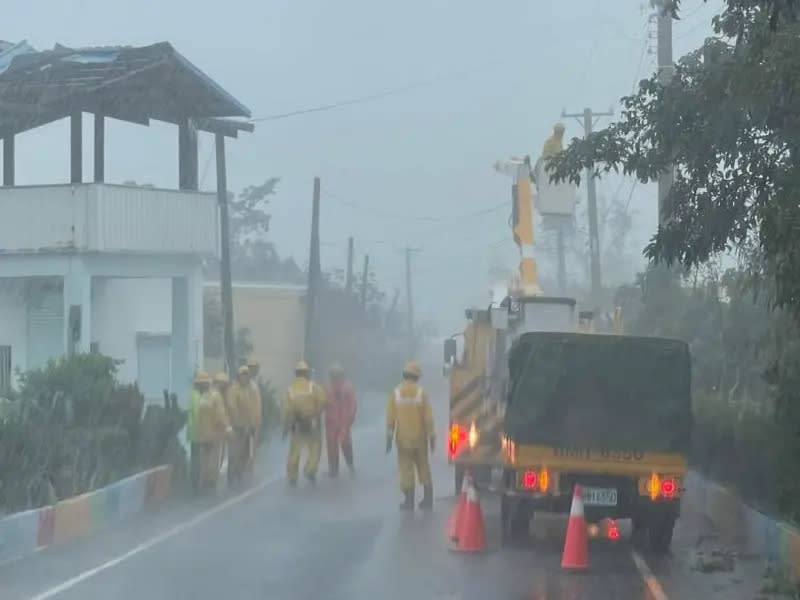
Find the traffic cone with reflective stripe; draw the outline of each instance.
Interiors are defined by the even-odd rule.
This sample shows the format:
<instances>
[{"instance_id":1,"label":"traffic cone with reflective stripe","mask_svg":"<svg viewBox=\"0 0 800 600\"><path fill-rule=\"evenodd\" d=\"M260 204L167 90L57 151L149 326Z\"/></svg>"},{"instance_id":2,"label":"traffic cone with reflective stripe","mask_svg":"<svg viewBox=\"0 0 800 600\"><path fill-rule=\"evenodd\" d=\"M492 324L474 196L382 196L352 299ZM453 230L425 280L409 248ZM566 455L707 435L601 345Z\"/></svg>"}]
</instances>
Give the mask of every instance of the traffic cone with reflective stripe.
<instances>
[{"instance_id":1,"label":"traffic cone with reflective stripe","mask_svg":"<svg viewBox=\"0 0 800 600\"><path fill-rule=\"evenodd\" d=\"M461 523L462 523L467 501L467 495L470 478L470 474L467 471L464 475L462 482L462 488L455 511L451 515L448 526L448 538L452 541L457 541Z\"/></svg>"},{"instance_id":2,"label":"traffic cone with reflective stripe","mask_svg":"<svg viewBox=\"0 0 800 600\"><path fill-rule=\"evenodd\" d=\"M474 482L470 478L467 491L466 504L458 531L458 537L457 546L452 549L456 552L472 553L481 552L486 549L486 541L482 510L479 503L477 492L474 486Z\"/></svg>"},{"instance_id":3,"label":"traffic cone with reflective stripe","mask_svg":"<svg viewBox=\"0 0 800 600\"><path fill-rule=\"evenodd\" d=\"M588 541L587 526L585 521L581 486L576 484L574 490L561 566L564 569L579 570L588 569Z\"/></svg>"}]
</instances>

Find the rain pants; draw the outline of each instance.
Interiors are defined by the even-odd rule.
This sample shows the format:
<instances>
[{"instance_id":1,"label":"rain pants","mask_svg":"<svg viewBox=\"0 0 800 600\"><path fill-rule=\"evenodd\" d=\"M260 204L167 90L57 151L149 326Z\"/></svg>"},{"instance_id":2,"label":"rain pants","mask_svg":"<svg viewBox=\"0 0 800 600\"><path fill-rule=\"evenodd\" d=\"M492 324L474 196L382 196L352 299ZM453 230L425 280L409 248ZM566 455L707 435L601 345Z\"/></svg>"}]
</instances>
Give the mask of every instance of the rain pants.
<instances>
[{"instance_id":1,"label":"rain pants","mask_svg":"<svg viewBox=\"0 0 800 600\"><path fill-rule=\"evenodd\" d=\"M251 380L248 392L248 425L249 429L248 433L244 469L249 473L253 473L254 465L255 453L261 429L262 419L262 401L259 387L255 380Z\"/></svg>"},{"instance_id":2,"label":"rain pants","mask_svg":"<svg viewBox=\"0 0 800 600\"><path fill-rule=\"evenodd\" d=\"M326 388L325 425L327 444L327 454L330 475L334 476L338 474L340 448L348 467L353 467L353 450L350 430L355 418L357 404L355 388L349 381L331 381Z\"/></svg>"},{"instance_id":3,"label":"rain pants","mask_svg":"<svg viewBox=\"0 0 800 600\"><path fill-rule=\"evenodd\" d=\"M228 443L228 483L234 483L241 479L249 458L250 408L249 385L244 385L237 380L230 384L225 400L227 411L233 431Z\"/></svg>"},{"instance_id":4,"label":"rain pants","mask_svg":"<svg viewBox=\"0 0 800 600\"><path fill-rule=\"evenodd\" d=\"M197 403L195 433L199 451L198 458L198 485L199 489L215 488L219 473L221 445L227 433L231 429L223 398L219 391L214 390L200 394Z\"/></svg>"},{"instance_id":5,"label":"rain pants","mask_svg":"<svg viewBox=\"0 0 800 600\"><path fill-rule=\"evenodd\" d=\"M322 387L305 378L297 377L288 388L284 398L282 419L285 432L291 433L289 452L287 462L287 477L291 483L296 483L302 450L307 448L307 456L304 468L304 474L311 479L315 478L320 460L322 440L321 417L326 401L325 393Z\"/></svg>"},{"instance_id":6,"label":"rain pants","mask_svg":"<svg viewBox=\"0 0 800 600\"><path fill-rule=\"evenodd\" d=\"M432 482L428 452L429 440L435 437L435 432L431 406L428 395L418 383L405 379L388 397L387 408L387 434L389 438L394 437L397 453L400 489L405 492L413 491L415 484L415 474L422 486L431 486Z\"/></svg>"}]
</instances>

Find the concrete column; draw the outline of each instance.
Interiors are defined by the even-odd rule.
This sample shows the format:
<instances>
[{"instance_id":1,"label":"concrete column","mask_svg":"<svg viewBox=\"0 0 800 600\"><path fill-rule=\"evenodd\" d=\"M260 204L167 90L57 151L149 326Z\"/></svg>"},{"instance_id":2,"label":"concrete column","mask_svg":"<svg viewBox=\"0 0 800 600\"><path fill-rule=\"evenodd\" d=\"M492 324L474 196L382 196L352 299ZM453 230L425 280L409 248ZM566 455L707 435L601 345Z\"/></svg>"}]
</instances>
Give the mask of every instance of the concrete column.
<instances>
[{"instance_id":1,"label":"concrete column","mask_svg":"<svg viewBox=\"0 0 800 600\"><path fill-rule=\"evenodd\" d=\"M179 405L183 408L187 408L188 404L192 373L190 361L189 334L190 313L189 290L188 279L184 277L172 277L172 284L171 356L172 368L172 390L177 396Z\"/></svg>"},{"instance_id":2,"label":"concrete column","mask_svg":"<svg viewBox=\"0 0 800 600\"><path fill-rule=\"evenodd\" d=\"M80 258L74 257L69 260L68 270L63 279L64 325L64 354L89 352L91 345L91 307L92 299L91 291L92 279L83 262Z\"/></svg>"}]
</instances>

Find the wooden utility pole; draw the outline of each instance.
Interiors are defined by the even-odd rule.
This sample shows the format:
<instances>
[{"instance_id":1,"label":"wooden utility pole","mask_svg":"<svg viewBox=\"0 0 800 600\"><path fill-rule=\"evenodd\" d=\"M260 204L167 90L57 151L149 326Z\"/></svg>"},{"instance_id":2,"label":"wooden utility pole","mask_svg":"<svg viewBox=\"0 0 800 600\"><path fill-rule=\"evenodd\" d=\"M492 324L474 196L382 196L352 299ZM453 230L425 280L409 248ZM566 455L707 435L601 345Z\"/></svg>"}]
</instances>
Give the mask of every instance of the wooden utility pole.
<instances>
[{"instance_id":1,"label":"wooden utility pole","mask_svg":"<svg viewBox=\"0 0 800 600\"><path fill-rule=\"evenodd\" d=\"M363 271L361 285L360 302L362 309L362 311L366 311L366 304L367 284L368 280L369 258L369 254L365 254L364 259Z\"/></svg>"},{"instance_id":2,"label":"wooden utility pole","mask_svg":"<svg viewBox=\"0 0 800 600\"><path fill-rule=\"evenodd\" d=\"M406 271L406 289L407 311L407 324L408 346L408 357L414 356L415 351L414 322L413 303L412 286L411 263L411 253L416 250L408 247L405 249Z\"/></svg>"},{"instance_id":3,"label":"wooden utility pole","mask_svg":"<svg viewBox=\"0 0 800 600\"><path fill-rule=\"evenodd\" d=\"M320 177L315 177L314 182L312 206L312 218L310 242L308 276L308 284L306 304L305 331L305 358L312 370L316 366L318 338L317 340L319 287L320 273L319 214L320 202Z\"/></svg>"},{"instance_id":4,"label":"wooden utility pole","mask_svg":"<svg viewBox=\"0 0 800 600\"><path fill-rule=\"evenodd\" d=\"M657 11L657 79L663 87L669 83L673 75L674 70L672 44L672 16L664 0L651 0L651 4ZM669 165L658 177L658 205L659 225L664 225L668 211L666 205L667 197L674 180L674 173L673 166Z\"/></svg>"},{"instance_id":5,"label":"wooden utility pole","mask_svg":"<svg viewBox=\"0 0 800 600\"><path fill-rule=\"evenodd\" d=\"M348 295L352 293L353 281L353 271L354 249L354 239L352 236L348 238L348 252L347 257L346 280L346 291Z\"/></svg>"},{"instance_id":6,"label":"wooden utility pole","mask_svg":"<svg viewBox=\"0 0 800 600\"><path fill-rule=\"evenodd\" d=\"M597 311L600 307L600 299L602 282L601 272L600 248L595 176L592 169L587 168L585 174L587 189L587 205L589 232L590 260L591 284L593 308ZM613 116L613 111L601 112L596 112L586 107L582 113L572 114L562 113L562 118L573 117L582 122L586 139L590 136L592 132L595 118L606 116Z\"/></svg>"},{"instance_id":7,"label":"wooden utility pole","mask_svg":"<svg viewBox=\"0 0 800 600\"><path fill-rule=\"evenodd\" d=\"M230 251L230 237L228 203L224 136L218 132L215 136L216 150L216 159L217 197L220 211L221 249L220 282L224 334L223 338L224 354L226 369L232 380L235 375L236 361L234 343L234 327Z\"/></svg>"}]
</instances>

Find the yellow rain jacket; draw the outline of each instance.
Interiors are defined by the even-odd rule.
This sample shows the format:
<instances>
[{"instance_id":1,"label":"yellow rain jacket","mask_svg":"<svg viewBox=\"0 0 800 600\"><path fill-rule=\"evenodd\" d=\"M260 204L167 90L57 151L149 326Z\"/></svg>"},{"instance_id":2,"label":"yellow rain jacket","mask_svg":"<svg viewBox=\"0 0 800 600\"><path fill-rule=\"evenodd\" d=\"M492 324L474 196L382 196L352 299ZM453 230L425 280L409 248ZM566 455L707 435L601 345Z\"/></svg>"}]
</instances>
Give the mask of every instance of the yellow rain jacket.
<instances>
[{"instance_id":1,"label":"yellow rain jacket","mask_svg":"<svg viewBox=\"0 0 800 600\"><path fill-rule=\"evenodd\" d=\"M242 384L237 380L230 384L227 392L226 403L227 412L232 426L246 428L251 426L250 392L249 387Z\"/></svg>"},{"instance_id":2,"label":"yellow rain jacket","mask_svg":"<svg viewBox=\"0 0 800 600\"><path fill-rule=\"evenodd\" d=\"M249 414L250 426L257 431L260 431L262 422L262 400L259 387L256 381L251 380L248 397L249 403Z\"/></svg>"},{"instance_id":3,"label":"yellow rain jacket","mask_svg":"<svg viewBox=\"0 0 800 600\"><path fill-rule=\"evenodd\" d=\"M563 144L562 139L552 135L544 142L542 153L542 157L549 157L554 156L558 154L563 151Z\"/></svg>"},{"instance_id":4,"label":"yellow rain jacket","mask_svg":"<svg viewBox=\"0 0 800 600\"><path fill-rule=\"evenodd\" d=\"M282 414L282 419L285 429L291 430L298 427L302 428L304 422L311 422L316 431L320 429L320 415L326 401L324 389L315 383L305 378L297 377L289 386L284 398ZM310 433L310 431L296 431L300 433Z\"/></svg>"},{"instance_id":5,"label":"yellow rain jacket","mask_svg":"<svg viewBox=\"0 0 800 600\"><path fill-rule=\"evenodd\" d=\"M198 443L203 443L216 442L223 439L230 426L224 403L222 396L217 390L202 393L199 398L197 403L196 424L196 439Z\"/></svg>"},{"instance_id":6,"label":"yellow rain jacket","mask_svg":"<svg viewBox=\"0 0 800 600\"><path fill-rule=\"evenodd\" d=\"M431 406L428 395L418 383L405 379L394 391L389 394L387 405L387 433L389 437L395 436L397 449L423 448L427 446L429 439L435 437L435 432Z\"/></svg>"}]
</instances>

